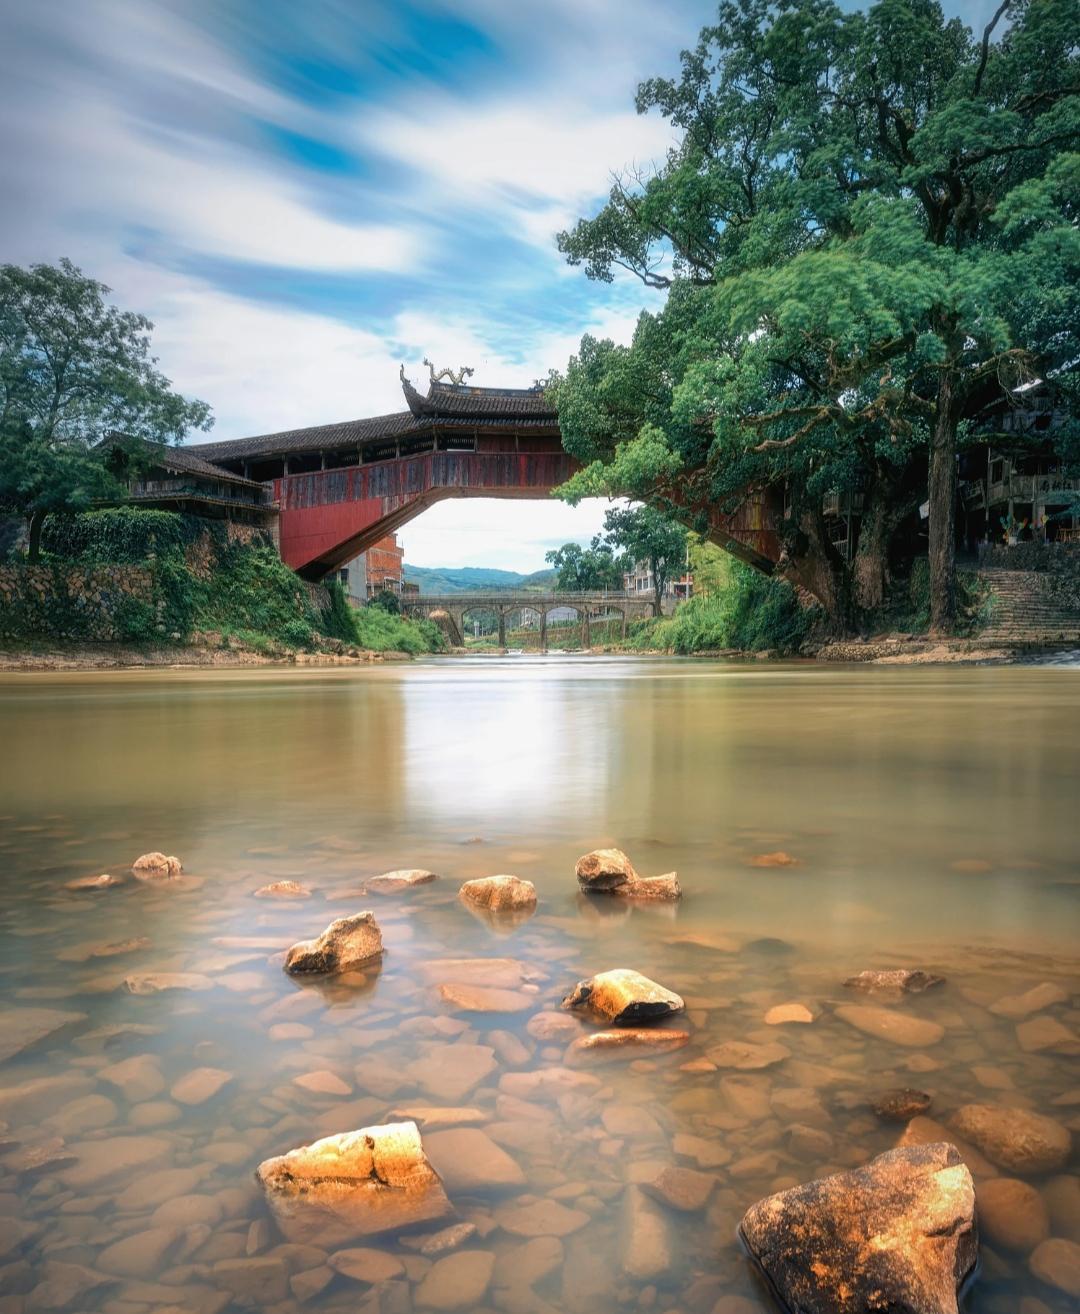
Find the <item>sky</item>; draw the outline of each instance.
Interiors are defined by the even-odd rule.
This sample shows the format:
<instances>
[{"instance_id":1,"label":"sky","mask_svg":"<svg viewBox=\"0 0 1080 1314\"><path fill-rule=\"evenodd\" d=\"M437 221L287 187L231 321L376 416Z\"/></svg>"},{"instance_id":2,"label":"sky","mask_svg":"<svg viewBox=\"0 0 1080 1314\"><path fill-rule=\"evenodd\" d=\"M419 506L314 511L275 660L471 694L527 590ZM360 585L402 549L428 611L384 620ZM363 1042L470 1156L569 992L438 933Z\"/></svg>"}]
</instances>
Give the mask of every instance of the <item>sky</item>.
<instances>
[{"instance_id":1,"label":"sky","mask_svg":"<svg viewBox=\"0 0 1080 1314\"><path fill-rule=\"evenodd\" d=\"M602 203L614 172L662 158L672 136L662 119L633 112L633 92L643 77L676 71L679 52L716 13L709 0L241 0L0 0L0 118L5 146L0 206L0 260L23 264L66 256L111 287L116 303L151 317L160 366L179 391L212 404L217 440L402 410L398 364L422 385L425 355L439 367L472 365L474 385L524 386L567 362L584 332L626 341L642 308L659 304L635 279L593 284L559 257L552 235ZM605 505L450 500L409 523L399 535L412 564L537 570L547 549L572 539L585 543L599 527ZM994 0L954 0L945 7L974 25L985 20Z\"/></svg>"}]
</instances>

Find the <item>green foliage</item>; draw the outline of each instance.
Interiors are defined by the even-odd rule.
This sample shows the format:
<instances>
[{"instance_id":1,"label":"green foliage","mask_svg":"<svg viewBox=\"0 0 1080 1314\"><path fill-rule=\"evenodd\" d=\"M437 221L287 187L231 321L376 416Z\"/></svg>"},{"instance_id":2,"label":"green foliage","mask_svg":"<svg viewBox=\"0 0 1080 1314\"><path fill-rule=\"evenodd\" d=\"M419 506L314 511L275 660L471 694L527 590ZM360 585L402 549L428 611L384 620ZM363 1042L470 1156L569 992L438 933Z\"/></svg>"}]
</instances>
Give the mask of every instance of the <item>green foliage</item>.
<instances>
[{"instance_id":1,"label":"green foliage","mask_svg":"<svg viewBox=\"0 0 1080 1314\"><path fill-rule=\"evenodd\" d=\"M612 549L620 549L628 563L646 562L653 575L655 588L655 604L657 612L668 580L685 569L687 553L687 532L685 527L648 505L608 508L604 522L607 545ZM598 540L594 540L594 548L598 547Z\"/></svg>"},{"instance_id":2,"label":"green foliage","mask_svg":"<svg viewBox=\"0 0 1080 1314\"><path fill-rule=\"evenodd\" d=\"M555 587L560 592L577 592L621 588L624 562L616 556L612 546L597 539L588 550L575 542L568 542L559 548L548 551L544 559L554 567L557 573Z\"/></svg>"},{"instance_id":3,"label":"green foliage","mask_svg":"<svg viewBox=\"0 0 1080 1314\"><path fill-rule=\"evenodd\" d=\"M297 617L285 622L282 626L280 632L281 641L291 647L306 649L311 649L314 645L314 632L311 625L301 618Z\"/></svg>"},{"instance_id":4,"label":"green foliage","mask_svg":"<svg viewBox=\"0 0 1080 1314\"><path fill-rule=\"evenodd\" d=\"M445 638L437 625L429 620L411 620L376 607L367 606L356 610L358 644L365 649L380 652L403 652L413 655L444 651L447 645Z\"/></svg>"},{"instance_id":5,"label":"green foliage","mask_svg":"<svg viewBox=\"0 0 1080 1314\"><path fill-rule=\"evenodd\" d=\"M87 277L66 259L57 267L40 264L26 270L10 264L0 267L0 506L31 518L30 557L36 559L41 520L47 511L80 511L98 500L120 498L124 490L107 463L108 451L96 445L108 436L123 435L123 439L179 442L191 428L210 428L210 411L204 402L188 401L174 392L150 352L150 321L107 304L108 287Z\"/></svg>"},{"instance_id":6,"label":"green foliage","mask_svg":"<svg viewBox=\"0 0 1080 1314\"><path fill-rule=\"evenodd\" d=\"M391 590L384 587L369 600L367 606L376 608L393 615L400 614L400 601L397 595Z\"/></svg>"},{"instance_id":7,"label":"green foliage","mask_svg":"<svg viewBox=\"0 0 1080 1314\"><path fill-rule=\"evenodd\" d=\"M357 633L356 612L349 602L345 587L339 579L331 579L326 586L329 597L329 606L322 611L320 619L320 627L323 633L350 643L357 643Z\"/></svg>"},{"instance_id":8,"label":"green foliage","mask_svg":"<svg viewBox=\"0 0 1080 1314\"><path fill-rule=\"evenodd\" d=\"M178 513L139 507L116 507L70 515L50 514L44 520L41 544L43 550L58 557L88 564L141 562L152 556L183 549L192 532Z\"/></svg>"},{"instance_id":9,"label":"green foliage","mask_svg":"<svg viewBox=\"0 0 1080 1314\"><path fill-rule=\"evenodd\" d=\"M1025 379L1052 374L1076 432L1076 375L1080 358L1080 259L1075 154L1080 143L1079 61L1075 0L1010 0L983 35L943 16L938 0L880 0L852 13L827 0L721 0L717 24L705 28L674 79L651 79L638 89L638 112L658 111L679 131L679 143L656 170L618 179L602 211L559 236L560 250L591 277L608 281L624 270L668 294L662 311L642 315L629 348L585 337L563 377L551 380L565 445L585 466L567 487L567 496L628 495L668 510L701 531L760 489L788 492L784 569L810 583L837 622L849 615L856 582L848 562L833 549L821 515L822 495L859 489L869 514L896 529L892 509L924 500L929 462L941 473L930 486L935 608L948 611L953 554L947 523L955 493L955 450L984 437L969 423ZM879 580L886 574L887 542L873 544Z\"/></svg>"},{"instance_id":10,"label":"green foliage","mask_svg":"<svg viewBox=\"0 0 1080 1314\"><path fill-rule=\"evenodd\" d=\"M729 586L721 592L696 596L680 606L672 617L635 627L630 636L630 646L642 650L664 650L686 655L696 653L731 649L750 652L771 650L783 655L797 653L808 636L813 622L813 612L800 605L795 589L784 580L768 577L739 562L732 562Z\"/></svg>"}]
</instances>

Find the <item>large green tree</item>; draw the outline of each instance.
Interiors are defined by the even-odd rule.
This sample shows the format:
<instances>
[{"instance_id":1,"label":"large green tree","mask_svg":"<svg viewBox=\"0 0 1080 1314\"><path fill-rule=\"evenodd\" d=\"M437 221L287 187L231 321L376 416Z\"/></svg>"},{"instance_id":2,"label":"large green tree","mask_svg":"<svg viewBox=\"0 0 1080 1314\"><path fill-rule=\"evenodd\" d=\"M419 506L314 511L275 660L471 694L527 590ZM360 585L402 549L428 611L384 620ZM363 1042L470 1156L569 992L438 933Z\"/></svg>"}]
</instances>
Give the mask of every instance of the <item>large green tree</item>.
<instances>
[{"instance_id":1,"label":"large green tree","mask_svg":"<svg viewBox=\"0 0 1080 1314\"><path fill-rule=\"evenodd\" d=\"M545 553L545 561L554 567L557 573L556 590L576 592L621 588L623 563L616 555L611 545L596 540L589 549L576 542L569 542Z\"/></svg>"},{"instance_id":2,"label":"large green tree","mask_svg":"<svg viewBox=\"0 0 1080 1314\"><path fill-rule=\"evenodd\" d=\"M654 585L654 614L660 615L661 602L669 580L686 569L688 533L685 527L648 505L610 507L605 513L604 540L609 547L618 551L631 563L647 563ZM599 536L594 541L594 548L599 545Z\"/></svg>"},{"instance_id":3,"label":"large green tree","mask_svg":"<svg viewBox=\"0 0 1080 1314\"><path fill-rule=\"evenodd\" d=\"M98 445L104 437L133 440L131 458L146 460L138 441L179 442L192 428L208 429L212 422L208 405L179 396L160 372L150 350L151 321L108 304L109 288L85 275L66 259L57 266L0 266L0 505L28 518L30 559L37 558L42 523L47 512L75 512L97 501L122 497L123 490L109 466L112 451Z\"/></svg>"},{"instance_id":4,"label":"large green tree","mask_svg":"<svg viewBox=\"0 0 1080 1314\"><path fill-rule=\"evenodd\" d=\"M830 0L725 0L674 78L651 80L639 88L637 109L665 114L680 137L660 168L619 179L602 211L559 236L560 249L593 278L608 280L624 269L667 295L663 310L643 316L629 349L587 339L554 390L567 449L592 465L572 484L570 495L607 491L646 497L724 542L726 513L752 498L771 508L784 531L779 570L818 595L839 627L880 603L887 582L889 541L900 519L927 497L933 625L947 630L954 616L956 457L985 416L1034 376L1054 376L1066 397L1080 351L1077 310L1080 107L1080 31L1075 0L1004 0L982 34L944 17L937 0L879 0L864 11L846 13ZM856 552L838 550L822 510L824 494L857 495L863 508Z\"/></svg>"}]
</instances>

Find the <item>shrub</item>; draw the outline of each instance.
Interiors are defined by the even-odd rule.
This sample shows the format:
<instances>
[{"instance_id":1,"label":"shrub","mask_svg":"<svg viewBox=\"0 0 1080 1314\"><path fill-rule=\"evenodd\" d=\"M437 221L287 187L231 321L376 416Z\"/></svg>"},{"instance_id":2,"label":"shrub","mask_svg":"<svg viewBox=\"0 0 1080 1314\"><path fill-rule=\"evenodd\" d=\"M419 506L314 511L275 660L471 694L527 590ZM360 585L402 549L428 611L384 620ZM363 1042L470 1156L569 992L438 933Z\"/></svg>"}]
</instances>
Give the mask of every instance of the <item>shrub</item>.
<instances>
[{"instance_id":1,"label":"shrub","mask_svg":"<svg viewBox=\"0 0 1080 1314\"><path fill-rule=\"evenodd\" d=\"M281 627L280 636L282 641L289 646L299 648L310 648L314 646L314 634L311 626L305 621L299 618L295 618L288 621Z\"/></svg>"}]
</instances>

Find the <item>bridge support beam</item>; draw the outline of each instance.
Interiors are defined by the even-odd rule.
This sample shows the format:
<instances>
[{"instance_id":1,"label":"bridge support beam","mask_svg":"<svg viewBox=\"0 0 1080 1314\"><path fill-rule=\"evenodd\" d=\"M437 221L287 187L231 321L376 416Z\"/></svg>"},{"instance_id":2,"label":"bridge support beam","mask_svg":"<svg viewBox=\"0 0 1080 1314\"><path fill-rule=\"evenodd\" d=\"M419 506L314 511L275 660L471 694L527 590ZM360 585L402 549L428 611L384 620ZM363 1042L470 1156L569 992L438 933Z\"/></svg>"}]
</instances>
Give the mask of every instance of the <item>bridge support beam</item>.
<instances>
[{"instance_id":1,"label":"bridge support beam","mask_svg":"<svg viewBox=\"0 0 1080 1314\"><path fill-rule=\"evenodd\" d=\"M498 611L498 647L502 650L506 650L506 617L505 612L501 607Z\"/></svg>"},{"instance_id":2,"label":"bridge support beam","mask_svg":"<svg viewBox=\"0 0 1080 1314\"><path fill-rule=\"evenodd\" d=\"M588 610L583 610L581 618L581 644L583 649L587 649L591 646L590 625Z\"/></svg>"},{"instance_id":3,"label":"bridge support beam","mask_svg":"<svg viewBox=\"0 0 1080 1314\"><path fill-rule=\"evenodd\" d=\"M547 651L547 610L541 610L540 615L539 640L539 650L543 653Z\"/></svg>"}]
</instances>

